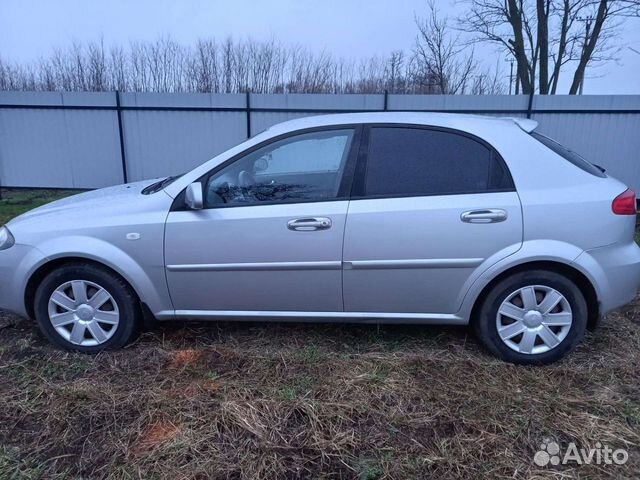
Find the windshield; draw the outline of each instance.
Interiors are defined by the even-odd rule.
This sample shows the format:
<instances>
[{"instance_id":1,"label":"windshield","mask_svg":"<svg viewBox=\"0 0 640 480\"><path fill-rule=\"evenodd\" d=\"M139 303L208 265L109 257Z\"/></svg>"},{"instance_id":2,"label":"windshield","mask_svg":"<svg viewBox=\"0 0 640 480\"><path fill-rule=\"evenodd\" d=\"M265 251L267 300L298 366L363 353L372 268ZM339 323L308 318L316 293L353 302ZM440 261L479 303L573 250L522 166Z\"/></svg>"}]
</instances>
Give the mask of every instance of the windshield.
<instances>
[{"instance_id":1,"label":"windshield","mask_svg":"<svg viewBox=\"0 0 640 480\"><path fill-rule=\"evenodd\" d=\"M179 174L181 175L170 176L164 179L154 183L144 188L141 193L147 195L155 193L165 188L183 175L184 174Z\"/></svg>"}]
</instances>

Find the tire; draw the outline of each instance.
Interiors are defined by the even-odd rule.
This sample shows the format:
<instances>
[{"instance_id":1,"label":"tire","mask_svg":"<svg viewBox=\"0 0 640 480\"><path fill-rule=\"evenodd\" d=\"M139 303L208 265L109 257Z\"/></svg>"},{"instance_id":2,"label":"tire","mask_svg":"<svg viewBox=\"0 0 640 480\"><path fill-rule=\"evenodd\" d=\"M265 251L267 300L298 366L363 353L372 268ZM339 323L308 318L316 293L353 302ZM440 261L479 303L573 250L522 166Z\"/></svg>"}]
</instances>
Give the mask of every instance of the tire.
<instances>
[{"instance_id":1,"label":"tire","mask_svg":"<svg viewBox=\"0 0 640 480\"><path fill-rule=\"evenodd\" d=\"M486 296L473 323L474 331L481 342L492 354L505 361L517 364L539 365L552 363L562 358L575 348L583 337L587 325L588 309L584 296L578 287L568 278L555 272L542 270L531 270L514 274L498 282ZM558 298L558 294L562 297L550 311L544 313Z\"/></svg>"},{"instance_id":2,"label":"tire","mask_svg":"<svg viewBox=\"0 0 640 480\"><path fill-rule=\"evenodd\" d=\"M41 331L51 343L66 350L91 353L121 348L130 342L137 336L142 317L139 301L134 291L122 278L105 268L87 263L76 263L63 266L53 271L46 276L36 290L34 304L35 317Z\"/></svg>"}]
</instances>

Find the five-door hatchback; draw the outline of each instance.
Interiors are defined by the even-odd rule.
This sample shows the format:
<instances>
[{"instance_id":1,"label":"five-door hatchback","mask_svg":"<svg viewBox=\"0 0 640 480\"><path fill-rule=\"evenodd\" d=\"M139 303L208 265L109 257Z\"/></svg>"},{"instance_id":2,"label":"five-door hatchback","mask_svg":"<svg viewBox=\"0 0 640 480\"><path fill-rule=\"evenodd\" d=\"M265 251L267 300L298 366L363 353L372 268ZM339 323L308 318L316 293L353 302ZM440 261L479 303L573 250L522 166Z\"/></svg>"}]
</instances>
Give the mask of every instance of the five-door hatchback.
<instances>
[{"instance_id":1,"label":"five-door hatchback","mask_svg":"<svg viewBox=\"0 0 640 480\"><path fill-rule=\"evenodd\" d=\"M159 319L285 319L329 321L473 325L481 342L498 357L515 363L547 363L566 355L604 314L632 300L640 283L640 250L634 241L636 201L634 192L570 150L536 132L533 120L401 112L333 115L300 119L277 125L182 176L96 190L52 203L18 217L0 230L0 307L35 319L46 337L60 347L89 352L123 346L135 336L145 315Z\"/></svg>"}]
</instances>

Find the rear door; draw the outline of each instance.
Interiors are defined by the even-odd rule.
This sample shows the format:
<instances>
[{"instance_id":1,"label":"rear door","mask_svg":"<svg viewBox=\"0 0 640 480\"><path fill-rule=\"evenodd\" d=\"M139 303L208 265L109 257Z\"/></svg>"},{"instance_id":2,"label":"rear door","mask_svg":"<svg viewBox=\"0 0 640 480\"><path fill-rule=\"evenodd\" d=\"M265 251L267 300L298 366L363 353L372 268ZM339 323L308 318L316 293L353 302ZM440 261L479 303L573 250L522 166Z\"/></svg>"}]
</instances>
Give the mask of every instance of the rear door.
<instances>
[{"instance_id":1,"label":"rear door","mask_svg":"<svg viewBox=\"0 0 640 480\"><path fill-rule=\"evenodd\" d=\"M343 259L343 275L345 312L374 312L450 314L457 312L461 304L464 284L480 265L492 263L518 250L522 241L522 219L520 202L506 165L491 147L479 139L458 131L411 126L369 126L365 130L365 142L368 146L367 153L360 161L347 217Z\"/></svg>"}]
</instances>

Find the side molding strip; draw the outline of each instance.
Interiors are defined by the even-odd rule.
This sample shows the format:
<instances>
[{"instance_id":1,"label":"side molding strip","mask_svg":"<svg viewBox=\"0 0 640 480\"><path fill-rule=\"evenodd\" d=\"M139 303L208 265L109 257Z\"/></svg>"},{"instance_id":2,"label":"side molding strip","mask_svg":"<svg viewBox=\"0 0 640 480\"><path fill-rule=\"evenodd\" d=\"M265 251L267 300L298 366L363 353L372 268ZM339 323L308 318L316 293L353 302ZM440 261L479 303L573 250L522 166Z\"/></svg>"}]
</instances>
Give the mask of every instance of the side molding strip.
<instances>
[{"instance_id":1,"label":"side molding strip","mask_svg":"<svg viewBox=\"0 0 640 480\"><path fill-rule=\"evenodd\" d=\"M468 320L454 314L410 313L366 312L322 312L284 311L244 311L210 310L178 310L174 311L164 311L156 313L156 317L160 320L187 319L212 320L229 319L251 321L256 319L265 320L285 320L299 322L317 322L318 320L340 322L377 323L424 324L447 325L466 325Z\"/></svg>"},{"instance_id":2,"label":"side molding strip","mask_svg":"<svg viewBox=\"0 0 640 480\"><path fill-rule=\"evenodd\" d=\"M206 264L176 264L167 266L168 271L194 272L199 271L247 271L270 270L274 271L281 270L340 270L344 264L344 269L387 269L450 268L471 268L479 266L484 259L480 258L463 258L459 259L416 259L394 260L369 260L347 261L343 262L337 261L284 262L236 263Z\"/></svg>"},{"instance_id":3,"label":"side molding strip","mask_svg":"<svg viewBox=\"0 0 640 480\"><path fill-rule=\"evenodd\" d=\"M395 260L369 260L347 261L344 264L346 269L387 269L438 268L470 268L479 266L485 260L481 258L462 258L460 259L417 259Z\"/></svg>"},{"instance_id":4,"label":"side molding strip","mask_svg":"<svg viewBox=\"0 0 640 480\"><path fill-rule=\"evenodd\" d=\"M250 263L233 263L211 264L189 264L167 265L167 270L172 271L190 272L197 271L240 271L279 270L340 270L342 266L341 261L313 261L309 262L272 262Z\"/></svg>"}]
</instances>

